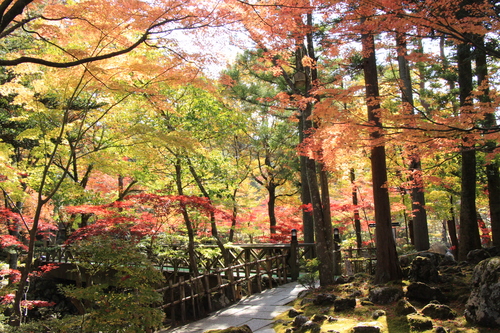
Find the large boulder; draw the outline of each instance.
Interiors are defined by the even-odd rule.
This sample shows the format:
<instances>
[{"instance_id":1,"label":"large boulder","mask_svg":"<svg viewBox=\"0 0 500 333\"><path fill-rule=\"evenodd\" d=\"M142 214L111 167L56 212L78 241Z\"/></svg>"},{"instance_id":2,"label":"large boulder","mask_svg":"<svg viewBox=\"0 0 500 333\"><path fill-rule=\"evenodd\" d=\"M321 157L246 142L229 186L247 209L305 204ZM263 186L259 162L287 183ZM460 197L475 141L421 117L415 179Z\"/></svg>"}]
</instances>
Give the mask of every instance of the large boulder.
<instances>
[{"instance_id":1,"label":"large boulder","mask_svg":"<svg viewBox=\"0 0 500 333\"><path fill-rule=\"evenodd\" d=\"M405 298L403 298L398 301L398 302L395 309L396 313L400 315L406 315L414 313L417 313L417 309Z\"/></svg>"},{"instance_id":2,"label":"large boulder","mask_svg":"<svg viewBox=\"0 0 500 333\"><path fill-rule=\"evenodd\" d=\"M457 313L448 306L443 304L433 303L431 303L427 305L421 310L424 315L433 319L437 319L444 320L453 319L457 317Z\"/></svg>"},{"instance_id":3,"label":"large boulder","mask_svg":"<svg viewBox=\"0 0 500 333\"><path fill-rule=\"evenodd\" d=\"M435 262L438 261L432 259L428 256L417 256L411 263L409 277L411 281L429 283L434 283L439 282L439 274ZM436 256L436 254L431 254L431 256Z\"/></svg>"},{"instance_id":4,"label":"large boulder","mask_svg":"<svg viewBox=\"0 0 500 333\"><path fill-rule=\"evenodd\" d=\"M471 264L476 265L482 261L491 257L490 253L486 249L480 248L482 249L477 249L470 251L467 255L467 261Z\"/></svg>"},{"instance_id":5,"label":"large boulder","mask_svg":"<svg viewBox=\"0 0 500 333\"><path fill-rule=\"evenodd\" d=\"M431 301L436 300L442 303L446 302L446 298L440 289L436 287L431 287L424 283L420 282L415 282L410 284L407 288L406 294L405 295L409 300L413 300L422 302L426 303Z\"/></svg>"},{"instance_id":6,"label":"large boulder","mask_svg":"<svg viewBox=\"0 0 500 333\"><path fill-rule=\"evenodd\" d=\"M474 268L471 289L471 293L466 303L465 316L468 321L474 324L487 327L500 327L500 257L494 257L482 261Z\"/></svg>"},{"instance_id":7,"label":"large boulder","mask_svg":"<svg viewBox=\"0 0 500 333\"><path fill-rule=\"evenodd\" d=\"M333 305L336 298L336 296L332 294L328 294L324 293L322 294L318 294L314 300L313 299L313 304L315 305L324 306Z\"/></svg>"},{"instance_id":8,"label":"large boulder","mask_svg":"<svg viewBox=\"0 0 500 333\"><path fill-rule=\"evenodd\" d=\"M354 326L352 330L353 333L380 333L381 331L381 323L379 322L361 322Z\"/></svg>"},{"instance_id":9,"label":"large boulder","mask_svg":"<svg viewBox=\"0 0 500 333\"><path fill-rule=\"evenodd\" d=\"M422 331L429 330L433 328L433 325L432 320L422 315L416 314L410 314L408 315L407 316L407 320L412 331Z\"/></svg>"},{"instance_id":10,"label":"large boulder","mask_svg":"<svg viewBox=\"0 0 500 333\"><path fill-rule=\"evenodd\" d=\"M334 302L334 311L336 312L340 312L354 309L356 305L356 299L352 298L337 298Z\"/></svg>"},{"instance_id":11,"label":"large boulder","mask_svg":"<svg viewBox=\"0 0 500 333\"><path fill-rule=\"evenodd\" d=\"M369 301L375 304L381 304L379 305L389 304L397 301L402 298L404 293L401 288L397 287L385 286L383 287L375 287L369 291Z\"/></svg>"}]
</instances>

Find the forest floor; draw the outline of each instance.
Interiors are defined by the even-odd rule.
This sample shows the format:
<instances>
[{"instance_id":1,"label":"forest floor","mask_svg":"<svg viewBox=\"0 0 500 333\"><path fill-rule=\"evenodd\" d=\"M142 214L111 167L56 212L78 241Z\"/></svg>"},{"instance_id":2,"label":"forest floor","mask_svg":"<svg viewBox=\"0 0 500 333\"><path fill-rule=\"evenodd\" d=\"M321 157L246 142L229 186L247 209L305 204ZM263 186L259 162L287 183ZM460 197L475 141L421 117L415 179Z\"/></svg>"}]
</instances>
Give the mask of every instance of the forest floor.
<instances>
[{"instance_id":1,"label":"forest floor","mask_svg":"<svg viewBox=\"0 0 500 333\"><path fill-rule=\"evenodd\" d=\"M310 318L316 314L322 314L335 319L331 321L325 320L321 326L321 332L352 333L353 327L362 322L376 324L381 327L381 333L407 333L414 332L410 327L405 315L397 315L396 310L396 303L385 305L361 305L361 301L368 299L370 289L374 288L371 275L357 275L353 281L345 284L337 284L324 288L310 289L293 302L292 306ZM465 305L470 292L470 280L473 268L467 267L461 269L461 274L442 275L442 283L428 285L440 288L447 298L446 304L457 313L457 318L450 320L432 320L434 328L419 332L430 333L440 332L445 333L487 333L500 332L500 328L487 328L477 327L468 323L464 316ZM317 306L311 301L319 294L332 294L338 297L347 297L354 292L358 295L355 309L341 312L335 312L333 306ZM302 332L295 330L291 330L293 318L288 317L288 313L283 313L276 320L276 324L274 328L277 333L294 332ZM409 301L419 312L426 305L415 301ZM378 310L384 310L386 315L373 320L373 314ZM410 281L403 281L400 285L403 290L409 285Z\"/></svg>"}]
</instances>

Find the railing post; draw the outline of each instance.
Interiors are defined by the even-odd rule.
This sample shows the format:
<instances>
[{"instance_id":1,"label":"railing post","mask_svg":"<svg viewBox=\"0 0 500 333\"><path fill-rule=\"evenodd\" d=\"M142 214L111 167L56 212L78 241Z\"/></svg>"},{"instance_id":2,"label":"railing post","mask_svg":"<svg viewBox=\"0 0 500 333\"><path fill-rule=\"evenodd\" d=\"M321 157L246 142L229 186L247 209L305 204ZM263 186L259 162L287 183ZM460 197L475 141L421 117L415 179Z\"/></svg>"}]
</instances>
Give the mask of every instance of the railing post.
<instances>
[{"instance_id":1,"label":"railing post","mask_svg":"<svg viewBox=\"0 0 500 333\"><path fill-rule=\"evenodd\" d=\"M297 281L299 276L298 250L297 230L292 228L291 233L290 255L289 262L291 274L291 280L293 281Z\"/></svg>"}]
</instances>

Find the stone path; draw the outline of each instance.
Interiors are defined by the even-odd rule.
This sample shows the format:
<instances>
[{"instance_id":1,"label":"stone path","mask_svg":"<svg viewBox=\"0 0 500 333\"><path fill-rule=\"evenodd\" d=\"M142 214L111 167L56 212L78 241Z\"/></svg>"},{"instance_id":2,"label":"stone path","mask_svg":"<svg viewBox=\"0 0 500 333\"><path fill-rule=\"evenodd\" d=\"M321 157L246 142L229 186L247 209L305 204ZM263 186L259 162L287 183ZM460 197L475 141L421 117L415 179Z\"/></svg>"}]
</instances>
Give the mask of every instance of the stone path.
<instances>
[{"instance_id":1,"label":"stone path","mask_svg":"<svg viewBox=\"0 0 500 333\"><path fill-rule=\"evenodd\" d=\"M296 299L299 292L306 289L295 281L272 289L268 289L262 292L243 299L231 306L213 313L209 317L175 328L160 331L156 333L203 333L208 330L217 329L222 329L234 326L248 325L254 333L276 333L272 327L275 317L288 310L292 307L286 304Z\"/></svg>"}]
</instances>

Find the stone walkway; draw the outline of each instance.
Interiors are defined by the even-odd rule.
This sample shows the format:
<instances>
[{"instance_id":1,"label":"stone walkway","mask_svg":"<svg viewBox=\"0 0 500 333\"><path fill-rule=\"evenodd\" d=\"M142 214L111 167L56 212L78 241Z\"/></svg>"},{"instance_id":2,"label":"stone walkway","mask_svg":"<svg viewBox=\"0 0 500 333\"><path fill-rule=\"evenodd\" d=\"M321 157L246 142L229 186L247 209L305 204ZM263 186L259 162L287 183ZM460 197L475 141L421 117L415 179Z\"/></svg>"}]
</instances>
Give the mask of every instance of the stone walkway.
<instances>
[{"instance_id":1,"label":"stone walkway","mask_svg":"<svg viewBox=\"0 0 500 333\"><path fill-rule=\"evenodd\" d=\"M288 311L291 307L286 304L296 299L299 292L306 289L295 281L272 289L268 289L262 292L243 299L227 308L214 312L209 317L175 328L160 331L156 333L203 333L209 330L216 329L222 329L234 326L248 325L254 333L276 333L272 327L275 317L284 312Z\"/></svg>"}]
</instances>

